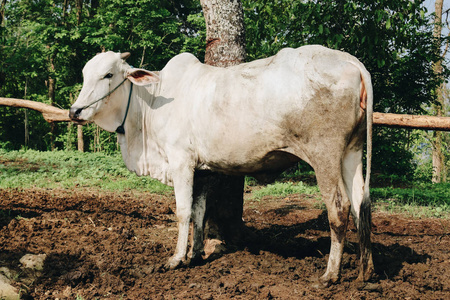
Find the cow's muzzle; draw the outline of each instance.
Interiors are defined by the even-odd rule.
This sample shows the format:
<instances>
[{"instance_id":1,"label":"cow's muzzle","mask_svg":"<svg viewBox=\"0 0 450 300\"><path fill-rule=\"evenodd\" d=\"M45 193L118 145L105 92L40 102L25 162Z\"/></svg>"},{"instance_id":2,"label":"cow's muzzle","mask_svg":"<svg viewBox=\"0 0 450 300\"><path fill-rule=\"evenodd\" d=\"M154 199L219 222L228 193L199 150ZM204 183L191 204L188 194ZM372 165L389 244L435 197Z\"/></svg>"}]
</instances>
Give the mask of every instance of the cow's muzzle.
<instances>
[{"instance_id":1,"label":"cow's muzzle","mask_svg":"<svg viewBox=\"0 0 450 300\"><path fill-rule=\"evenodd\" d=\"M86 121L79 118L80 115L83 109L84 108L71 107L69 111L69 117L73 122L77 123L82 124L86 123Z\"/></svg>"}]
</instances>

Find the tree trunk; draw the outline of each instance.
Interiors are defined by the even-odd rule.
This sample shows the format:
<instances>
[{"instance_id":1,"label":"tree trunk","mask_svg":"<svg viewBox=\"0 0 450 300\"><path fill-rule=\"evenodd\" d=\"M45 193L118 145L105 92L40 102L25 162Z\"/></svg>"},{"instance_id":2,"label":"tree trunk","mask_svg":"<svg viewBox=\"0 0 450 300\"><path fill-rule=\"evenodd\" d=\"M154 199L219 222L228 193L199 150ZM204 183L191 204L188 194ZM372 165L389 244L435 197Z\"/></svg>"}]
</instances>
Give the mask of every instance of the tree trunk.
<instances>
[{"instance_id":1,"label":"tree trunk","mask_svg":"<svg viewBox=\"0 0 450 300\"><path fill-rule=\"evenodd\" d=\"M28 125L29 127L28 120L28 111L29 110L25 109L24 114L24 143L27 148L29 141L29 130ZM28 82L28 78L26 78L25 84L24 97L26 100L27 96Z\"/></svg>"},{"instance_id":2,"label":"tree trunk","mask_svg":"<svg viewBox=\"0 0 450 300\"><path fill-rule=\"evenodd\" d=\"M245 31L242 4L240 0L200 0L206 24L206 42L205 63L211 65L221 67L226 67L242 63L245 59Z\"/></svg>"},{"instance_id":3,"label":"tree trunk","mask_svg":"<svg viewBox=\"0 0 450 300\"><path fill-rule=\"evenodd\" d=\"M55 71L54 58L57 54L53 52L49 58L48 72L49 70L48 85L48 97L52 106L54 106L55 102L55 97L56 81L53 77ZM54 136L55 134L55 123L52 122L50 125L51 127L51 132L50 136L51 140L51 151L55 150ZM48 49L51 46L47 46Z\"/></svg>"},{"instance_id":4,"label":"tree trunk","mask_svg":"<svg viewBox=\"0 0 450 300\"><path fill-rule=\"evenodd\" d=\"M5 8L7 0L3 0L1 1L0 12L0 26L3 26L4 17L5 13Z\"/></svg>"},{"instance_id":5,"label":"tree trunk","mask_svg":"<svg viewBox=\"0 0 450 300\"><path fill-rule=\"evenodd\" d=\"M25 147L28 147L29 141L29 129L28 110L25 109L24 112L24 143Z\"/></svg>"},{"instance_id":6,"label":"tree trunk","mask_svg":"<svg viewBox=\"0 0 450 300\"><path fill-rule=\"evenodd\" d=\"M70 0L64 0L63 6L62 21L65 26L65 21L66 21L65 19L67 15L67 11L68 1Z\"/></svg>"},{"instance_id":7,"label":"tree trunk","mask_svg":"<svg viewBox=\"0 0 450 300\"><path fill-rule=\"evenodd\" d=\"M82 127L82 125L77 125L77 145L78 151L83 152L84 152L84 137Z\"/></svg>"},{"instance_id":8,"label":"tree trunk","mask_svg":"<svg viewBox=\"0 0 450 300\"><path fill-rule=\"evenodd\" d=\"M99 6L99 0L91 0L90 10L89 8L88 10L88 15L89 17L93 17L96 13Z\"/></svg>"},{"instance_id":9,"label":"tree trunk","mask_svg":"<svg viewBox=\"0 0 450 300\"><path fill-rule=\"evenodd\" d=\"M224 242L235 243L240 239L243 232L243 221L242 221L244 176L230 176L214 173L197 173L194 180L194 192L203 189L207 189L207 205L205 219L205 234L206 244L205 251L208 256L212 252L220 252L221 248L217 247L210 251L206 250L212 239L220 240ZM242 63L245 59L245 35L242 4L240 0L200 0L206 23L207 36L205 58L205 63L211 65L219 67L226 67Z\"/></svg>"},{"instance_id":10,"label":"tree trunk","mask_svg":"<svg viewBox=\"0 0 450 300\"><path fill-rule=\"evenodd\" d=\"M82 125L78 125L77 128L77 147L78 151L83 152L84 152L84 134L83 132ZM83 0L76 0L76 6L77 12L76 10L77 25L81 25L82 18ZM95 15L95 12L98 6L98 0L92 0L91 3L91 9L88 13L90 17L90 11L93 11L92 16ZM78 55L77 51L76 50L76 55Z\"/></svg>"},{"instance_id":11,"label":"tree trunk","mask_svg":"<svg viewBox=\"0 0 450 300\"><path fill-rule=\"evenodd\" d=\"M55 101L55 79L51 77L49 77L48 82L48 96L50 100L52 106L54 105ZM52 122L50 125L51 127L51 133L50 137L51 139L51 149L52 151L55 150L54 136L55 134L55 123Z\"/></svg>"},{"instance_id":12,"label":"tree trunk","mask_svg":"<svg viewBox=\"0 0 450 300\"><path fill-rule=\"evenodd\" d=\"M444 169L444 157L442 149L442 136L440 131L434 131L432 141L432 183L438 183L442 182L442 176ZM434 39L435 37L436 48L437 54L440 55L441 36L442 30L442 18L443 0L436 0L435 3ZM444 84L442 83L436 90L437 99L437 103L433 107L434 112L437 117L441 117L444 104L443 94ZM433 66L435 74L441 76L442 71L441 60L439 60Z\"/></svg>"},{"instance_id":13,"label":"tree trunk","mask_svg":"<svg viewBox=\"0 0 450 300\"><path fill-rule=\"evenodd\" d=\"M76 14L77 20L77 25L80 25L81 24L82 14L83 4L83 0L76 0L76 6L77 10Z\"/></svg>"}]
</instances>

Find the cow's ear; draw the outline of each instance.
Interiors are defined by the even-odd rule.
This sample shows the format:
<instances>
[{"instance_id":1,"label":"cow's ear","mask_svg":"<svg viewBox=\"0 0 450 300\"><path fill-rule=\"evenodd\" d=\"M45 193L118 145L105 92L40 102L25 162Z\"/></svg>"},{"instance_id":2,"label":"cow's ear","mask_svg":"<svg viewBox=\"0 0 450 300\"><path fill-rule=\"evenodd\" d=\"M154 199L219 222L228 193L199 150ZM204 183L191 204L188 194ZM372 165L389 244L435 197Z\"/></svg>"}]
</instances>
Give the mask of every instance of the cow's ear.
<instances>
[{"instance_id":1,"label":"cow's ear","mask_svg":"<svg viewBox=\"0 0 450 300\"><path fill-rule=\"evenodd\" d=\"M160 81L160 79L158 75L152 72L142 69L132 68L134 69L130 69L127 73L127 78L133 83L137 85L142 86L148 85L154 83L156 83Z\"/></svg>"}]
</instances>

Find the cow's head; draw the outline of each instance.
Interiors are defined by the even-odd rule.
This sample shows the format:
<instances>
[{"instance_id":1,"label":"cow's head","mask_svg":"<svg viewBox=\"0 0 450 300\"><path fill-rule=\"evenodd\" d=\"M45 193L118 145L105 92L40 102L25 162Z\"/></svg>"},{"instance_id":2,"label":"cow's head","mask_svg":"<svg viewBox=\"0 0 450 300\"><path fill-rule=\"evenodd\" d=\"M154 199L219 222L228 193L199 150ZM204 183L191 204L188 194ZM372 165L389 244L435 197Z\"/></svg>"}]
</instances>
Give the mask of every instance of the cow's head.
<instances>
[{"instance_id":1,"label":"cow's head","mask_svg":"<svg viewBox=\"0 0 450 300\"><path fill-rule=\"evenodd\" d=\"M142 69L133 68L124 61L130 56L130 53L115 53L110 51L104 53L98 54L87 63L83 69L83 74L84 80L82 89L76 101L71 107L69 115L72 120L77 123L82 124L89 122L94 122L105 130L112 132L123 122L129 96L131 83L141 86L159 82L159 78L155 73Z\"/></svg>"}]
</instances>

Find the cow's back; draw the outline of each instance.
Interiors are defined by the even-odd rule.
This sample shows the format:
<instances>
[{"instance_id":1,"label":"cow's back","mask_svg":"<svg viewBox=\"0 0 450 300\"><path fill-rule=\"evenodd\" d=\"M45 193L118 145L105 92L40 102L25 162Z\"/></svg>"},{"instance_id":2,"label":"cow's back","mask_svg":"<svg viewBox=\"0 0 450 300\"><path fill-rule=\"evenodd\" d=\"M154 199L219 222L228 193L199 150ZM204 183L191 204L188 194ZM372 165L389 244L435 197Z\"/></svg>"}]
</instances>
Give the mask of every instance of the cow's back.
<instances>
[{"instance_id":1,"label":"cow's back","mask_svg":"<svg viewBox=\"0 0 450 300\"><path fill-rule=\"evenodd\" d=\"M342 52L328 49L320 46L306 46L296 49L288 48L282 50L275 56L227 68L220 68L204 65L188 54L175 57L162 72L163 96L174 99L172 108L167 108L167 116L163 123L180 142L185 138L186 147L193 147L199 161L205 168L226 169L234 168L239 172L252 172L261 168L263 164L271 165L267 160L274 160L274 165L281 165L270 153L280 152L302 154L300 158L308 161L306 152L309 152L324 139L344 136L353 130L359 116L359 91L360 78L359 71L352 62L355 58ZM181 128L180 133L174 133L174 128Z\"/></svg>"}]
</instances>

